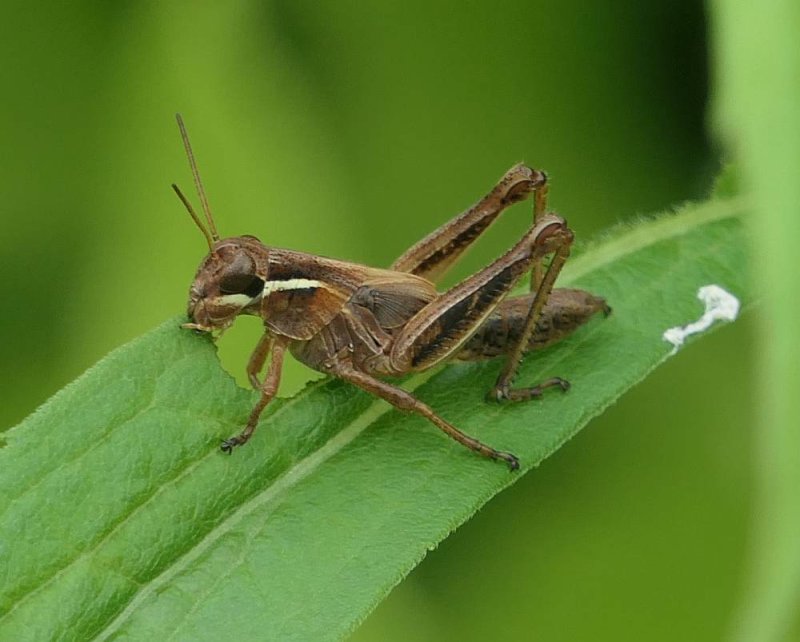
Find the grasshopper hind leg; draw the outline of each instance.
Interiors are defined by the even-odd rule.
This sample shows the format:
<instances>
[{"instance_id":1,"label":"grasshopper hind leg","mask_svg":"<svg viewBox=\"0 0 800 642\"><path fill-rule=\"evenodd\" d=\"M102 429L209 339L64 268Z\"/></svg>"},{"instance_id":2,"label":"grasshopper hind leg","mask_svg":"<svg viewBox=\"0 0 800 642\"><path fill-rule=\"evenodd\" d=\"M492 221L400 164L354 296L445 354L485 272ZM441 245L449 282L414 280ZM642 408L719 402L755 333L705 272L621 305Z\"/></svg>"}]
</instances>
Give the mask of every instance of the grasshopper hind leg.
<instances>
[{"instance_id":1,"label":"grasshopper hind leg","mask_svg":"<svg viewBox=\"0 0 800 642\"><path fill-rule=\"evenodd\" d=\"M548 299L536 321L523 352L544 349L569 335L599 312L607 316L611 310L604 299L582 290L574 289L554 289ZM462 348L456 358L466 361L482 360L507 355L518 346L523 334L526 319L535 295L531 293L523 296L511 297L503 301ZM521 401L539 397L546 388L557 387L565 391L570 387L569 382L559 377L552 377L535 386L520 388L506 387L504 391L495 385L486 397L494 401Z\"/></svg>"}]
</instances>

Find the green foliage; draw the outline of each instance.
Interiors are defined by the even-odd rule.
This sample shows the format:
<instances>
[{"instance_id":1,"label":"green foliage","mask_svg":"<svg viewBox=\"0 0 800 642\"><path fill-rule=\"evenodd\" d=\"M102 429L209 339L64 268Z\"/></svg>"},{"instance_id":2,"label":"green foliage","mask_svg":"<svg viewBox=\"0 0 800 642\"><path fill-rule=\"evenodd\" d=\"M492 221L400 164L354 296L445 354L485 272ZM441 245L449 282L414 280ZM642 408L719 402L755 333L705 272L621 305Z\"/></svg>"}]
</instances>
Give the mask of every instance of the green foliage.
<instances>
[{"instance_id":1,"label":"green foliage","mask_svg":"<svg viewBox=\"0 0 800 642\"><path fill-rule=\"evenodd\" d=\"M134 639L338 639L359 622L423 556L492 496L521 476L466 451L418 418L405 416L338 381L320 381L271 406L253 440L230 458L218 453L219 440L239 430L256 395L238 388L219 366L212 342L179 329L176 318L114 352L7 434L0 455L0 569L0 638L19 640L108 638L127 635ZM696 320L703 311L695 297L698 287L715 282L750 303L740 201L715 200L621 230L590 247L567 266L560 284L576 285L605 295L615 311L607 320L598 319L566 341L525 361L518 380L532 383L555 374L574 383L568 395L550 394L540 402L512 405L488 404L482 398L497 372L497 362L453 365L405 382L427 403L464 430L520 456L525 471L535 466L672 353L660 335L666 328Z\"/></svg>"},{"instance_id":2,"label":"green foliage","mask_svg":"<svg viewBox=\"0 0 800 642\"><path fill-rule=\"evenodd\" d=\"M800 299L795 295L800 235L800 138L800 50L796 42L800 24L800 4L792 0L780 0L767 6L716 0L710 4L714 18L714 51L717 63L716 125L736 154L742 181L752 207L749 232L758 268L751 277L762 299L763 314L756 339L759 358L754 398L759 418L754 428L755 472L757 505L753 513L753 545L750 560L750 579L734 630L737 641L762 640L772 642L800 639L800 545L800 394L800 334L798 330Z\"/></svg>"}]
</instances>

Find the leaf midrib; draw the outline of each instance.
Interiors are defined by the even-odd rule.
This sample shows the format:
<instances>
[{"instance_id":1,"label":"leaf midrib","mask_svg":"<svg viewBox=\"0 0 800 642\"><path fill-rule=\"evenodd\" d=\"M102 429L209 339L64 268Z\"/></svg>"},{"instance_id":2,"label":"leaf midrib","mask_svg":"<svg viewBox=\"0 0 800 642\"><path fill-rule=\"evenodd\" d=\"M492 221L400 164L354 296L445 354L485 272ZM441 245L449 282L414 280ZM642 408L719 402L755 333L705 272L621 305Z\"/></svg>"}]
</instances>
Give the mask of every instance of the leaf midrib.
<instances>
[{"instance_id":1,"label":"leaf midrib","mask_svg":"<svg viewBox=\"0 0 800 642\"><path fill-rule=\"evenodd\" d=\"M590 244L584 251L567 262L559 278L559 284L570 284L599 268L664 240L685 235L697 228L727 218L735 218L743 213L747 205L745 197L735 197L730 199L708 201L701 204L688 203L675 214L664 214L649 220L645 218L631 224L625 223L621 232L617 234L612 231L608 236Z\"/></svg>"},{"instance_id":2,"label":"leaf midrib","mask_svg":"<svg viewBox=\"0 0 800 642\"><path fill-rule=\"evenodd\" d=\"M259 508L277 499L282 492L291 488L314 472L322 464L340 451L383 415L392 410L392 406L381 400L376 400L344 428L338 432L319 448L289 468L268 487L255 495L230 514L187 551L183 556L179 557L138 593L130 602L93 640L106 640L147 597L178 574L213 545L220 537L229 532L246 517ZM434 369L416 376L404 386L411 392L429 379L439 370ZM236 567L235 563L216 582L223 580ZM291 403L305 396L301 393L291 399ZM288 406L289 402L282 407Z\"/></svg>"}]
</instances>

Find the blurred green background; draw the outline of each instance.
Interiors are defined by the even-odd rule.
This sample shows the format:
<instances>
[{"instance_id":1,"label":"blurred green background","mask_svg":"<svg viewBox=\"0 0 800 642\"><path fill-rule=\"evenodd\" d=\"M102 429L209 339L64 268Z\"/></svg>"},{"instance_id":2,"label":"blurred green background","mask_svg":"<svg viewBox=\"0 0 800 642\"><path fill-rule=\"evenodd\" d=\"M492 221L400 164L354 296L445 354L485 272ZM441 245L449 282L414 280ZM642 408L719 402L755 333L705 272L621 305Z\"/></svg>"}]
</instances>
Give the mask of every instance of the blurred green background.
<instances>
[{"instance_id":1,"label":"blurred green background","mask_svg":"<svg viewBox=\"0 0 800 642\"><path fill-rule=\"evenodd\" d=\"M251 233L272 244L384 266L423 235L474 201L513 163L522 160L550 172L551 202L584 241L609 225L707 194L721 156L707 132L708 52L703 3L694 1L540 2L86 2L40 6L14 0L3 4L2 133L2 323L0 433L109 351L184 309L188 287L205 245L168 185L175 180L189 193L192 184L172 114L183 112L222 235ZM531 639L554 640L720 640L742 589L750 489L749 464L752 319L744 319L679 354L538 469L501 495L428 557L352 636L356 640ZM239 377L260 328L257 319L242 320L219 344L224 364ZM461 276L503 250L527 224L526 213L503 220L457 272ZM289 395L314 373L292 363L281 391Z\"/></svg>"}]
</instances>

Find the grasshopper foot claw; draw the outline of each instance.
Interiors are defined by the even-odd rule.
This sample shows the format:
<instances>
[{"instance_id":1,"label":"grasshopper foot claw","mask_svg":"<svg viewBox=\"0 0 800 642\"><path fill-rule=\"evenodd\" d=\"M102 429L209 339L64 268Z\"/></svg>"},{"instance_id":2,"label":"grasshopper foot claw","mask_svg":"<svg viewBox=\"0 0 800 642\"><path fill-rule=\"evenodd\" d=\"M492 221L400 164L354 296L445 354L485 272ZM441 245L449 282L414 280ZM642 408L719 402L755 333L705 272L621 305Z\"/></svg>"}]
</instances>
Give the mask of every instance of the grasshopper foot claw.
<instances>
[{"instance_id":1,"label":"grasshopper foot claw","mask_svg":"<svg viewBox=\"0 0 800 642\"><path fill-rule=\"evenodd\" d=\"M245 442L237 436L222 441L220 448L222 451L228 454L231 454L236 446L240 445Z\"/></svg>"},{"instance_id":2,"label":"grasshopper foot claw","mask_svg":"<svg viewBox=\"0 0 800 642\"><path fill-rule=\"evenodd\" d=\"M519 459L511 453L505 452L498 452L496 458L505 461L509 467L510 471L515 471L519 469L520 465Z\"/></svg>"}]
</instances>

